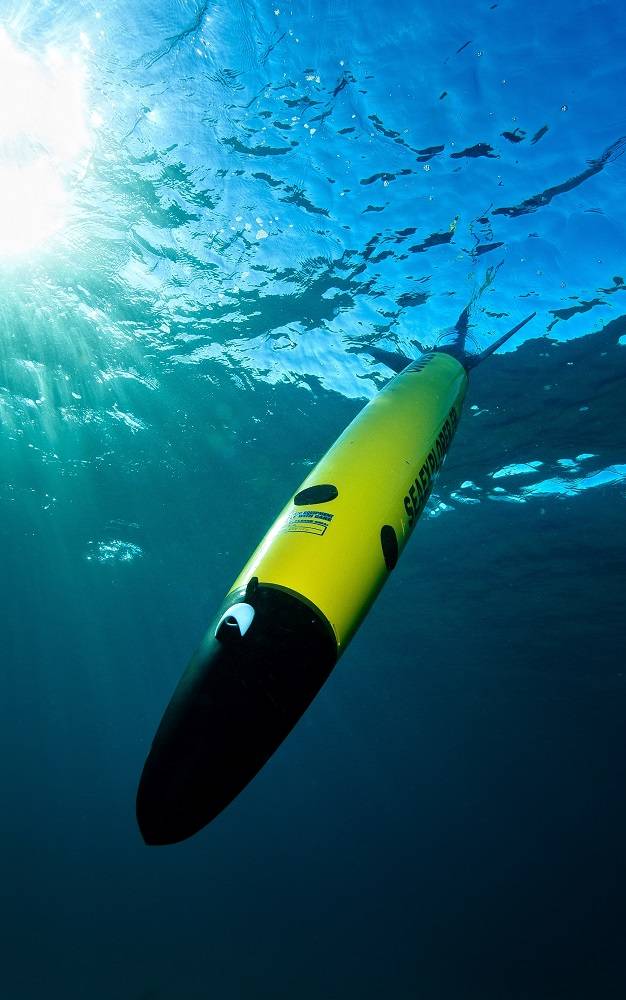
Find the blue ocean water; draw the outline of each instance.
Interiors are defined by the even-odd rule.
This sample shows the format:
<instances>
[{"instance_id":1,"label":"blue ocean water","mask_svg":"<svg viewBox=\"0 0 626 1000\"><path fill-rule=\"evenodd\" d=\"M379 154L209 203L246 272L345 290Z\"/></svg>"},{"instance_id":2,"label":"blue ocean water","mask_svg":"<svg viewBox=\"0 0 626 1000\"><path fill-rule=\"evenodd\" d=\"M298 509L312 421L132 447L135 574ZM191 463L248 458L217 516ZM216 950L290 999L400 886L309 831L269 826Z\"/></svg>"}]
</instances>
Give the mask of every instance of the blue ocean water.
<instances>
[{"instance_id":1,"label":"blue ocean water","mask_svg":"<svg viewBox=\"0 0 626 1000\"><path fill-rule=\"evenodd\" d=\"M288 1000L528 1000L625 996L625 744L626 216L625 11L616 3L356 4L350 0L122 3L0 0L0 520L3 642L0 729L1 995L9 1000ZM372 345L412 357L440 340L470 301L472 342L479 351L533 310L537 318L473 375L463 420L429 507L389 584L321 694L268 766L208 830L176 848L146 849L133 816L137 780L159 718L185 663L243 562L300 480L391 373L366 352Z\"/></svg>"}]
</instances>

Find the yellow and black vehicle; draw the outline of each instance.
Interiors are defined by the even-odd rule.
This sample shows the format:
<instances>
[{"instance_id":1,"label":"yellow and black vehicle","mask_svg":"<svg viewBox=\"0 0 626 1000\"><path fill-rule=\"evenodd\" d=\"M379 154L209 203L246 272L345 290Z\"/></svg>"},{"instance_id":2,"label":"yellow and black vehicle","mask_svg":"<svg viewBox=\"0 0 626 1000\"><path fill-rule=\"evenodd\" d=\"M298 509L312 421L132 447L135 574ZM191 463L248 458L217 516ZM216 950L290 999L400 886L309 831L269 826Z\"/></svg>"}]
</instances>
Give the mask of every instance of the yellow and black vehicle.
<instances>
[{"instance_id":1,"label":"yellow and black vehicle","mask_svg":"<svg viewBox=\"0 0 626 1000\"><path fill-rule=\"evenodd\" d=\"M192 835L214 818L252 779L292 729L331 672L394 567L426 503L459 423L470 368L494 351L533 317L528 317L478 356L466 355L467 309L459 320L456 344L422 355L418 360L396 359L397 375L366 405L296 491L229 590L215 620L180 681L165 712L144 767L137 798L137 818L147 844L170 844Z\"/></svg>"}]
</instances>

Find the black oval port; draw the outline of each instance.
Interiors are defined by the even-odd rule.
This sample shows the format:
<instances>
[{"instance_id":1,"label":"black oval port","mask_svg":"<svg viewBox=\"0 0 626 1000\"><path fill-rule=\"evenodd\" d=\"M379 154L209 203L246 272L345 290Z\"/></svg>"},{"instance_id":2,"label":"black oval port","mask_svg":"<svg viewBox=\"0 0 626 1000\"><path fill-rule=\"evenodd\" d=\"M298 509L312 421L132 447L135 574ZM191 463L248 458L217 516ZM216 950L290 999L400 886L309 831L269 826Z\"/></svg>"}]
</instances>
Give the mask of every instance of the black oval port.
<instances>
[{"instance_id":1,"label":"black oval port","mask_svg":"<svg viewBox=\"0 0 626 1000\"><path fill-rule=\"evenodd\" d=\"M294 498L294 504L298 506L305 506L313 504L321 504L329 502L337 498L338 494L337 488L331 484L321 484L306 488L297 493Z\"/></svg>"},{"instance_id":2,"label":"black oval port","mask_svg":"<svg viewBox=\"0 0 626 1000\"><path fill-rule=\"evenodd\" d=\"M215 638L221 642L228 642L232 640L241 638L241 633L237 619L234 616L228 615L221 622L215 634Z\"/></svg>"},{"instance_id":3,"label":"black oval port","mask_svg":"<svg viewBox=\"0 0 626 1000\"><path fill-rule=\"evenodd\" d=\"M399 555L399 548L396 533L393 527L389 525L384 525L381 529L380 535L382 551L387 569L389 571L393 570L397 563Z\"/></svg>"}]
</instances>

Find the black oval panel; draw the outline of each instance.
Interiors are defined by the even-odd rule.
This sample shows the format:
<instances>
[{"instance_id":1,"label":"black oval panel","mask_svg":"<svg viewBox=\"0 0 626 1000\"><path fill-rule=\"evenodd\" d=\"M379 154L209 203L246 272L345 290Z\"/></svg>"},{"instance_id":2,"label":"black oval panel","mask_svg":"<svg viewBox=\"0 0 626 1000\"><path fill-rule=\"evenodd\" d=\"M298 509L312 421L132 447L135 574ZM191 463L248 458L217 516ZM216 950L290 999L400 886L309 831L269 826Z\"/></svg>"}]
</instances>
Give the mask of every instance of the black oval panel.
<instances>
[{"instance_id":1,"label":"black oval panel","mask_svg":"<svg viewBox=\"0 0 626 1000\"><path fill-rule=\"evenodd\" d=\"M320 504L332 501L338 497L338 489L333 484L321 484L306 488L297 493L294 498L294 504L298 506L304 506L312 504Z\"/></svg>"},{"instance_id":2,"label":"black oval panel","mask_svg":"<svg viewBox=\"0 0 626 1000\"><path fill-rule=\"evenodd\" d=\"M382 550L386 566L389 571L393 570L397 563L399 555L399 548L396 533L393 527L389 525L385 525L381 528L380 537Z\"/></svg>"}]
</instances>

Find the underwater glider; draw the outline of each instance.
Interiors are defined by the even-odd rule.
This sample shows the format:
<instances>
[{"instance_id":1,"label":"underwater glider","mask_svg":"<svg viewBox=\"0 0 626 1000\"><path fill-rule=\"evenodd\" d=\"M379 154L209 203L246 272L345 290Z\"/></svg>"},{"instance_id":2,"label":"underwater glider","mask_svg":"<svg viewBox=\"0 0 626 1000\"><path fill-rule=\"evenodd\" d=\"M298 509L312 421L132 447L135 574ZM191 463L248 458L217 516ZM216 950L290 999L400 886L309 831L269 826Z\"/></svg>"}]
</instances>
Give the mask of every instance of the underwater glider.
<instances>
[{"instance_id":1,"label":"underwater glider","mask_svg":"<svg viewBox=\"0 0 626 1000\"><path fill-rule=\"evenodd\" d=\"M144 841L151 846L175 843L195 834L221 812L254 777L293 728L323 684L359 626L394 566L425 506L456 429L468 383L468 371L502 345L536 315L532 314L478 355L467 355L465 345L469 313L466 308L457 321L454 344L428 352L415 361L372 348L368 352L400 372L364 407L294 494L229 590L216 617L177 686L156 733L141 776L137 796L137 819Z\"/></svg>"}]
</instances>

